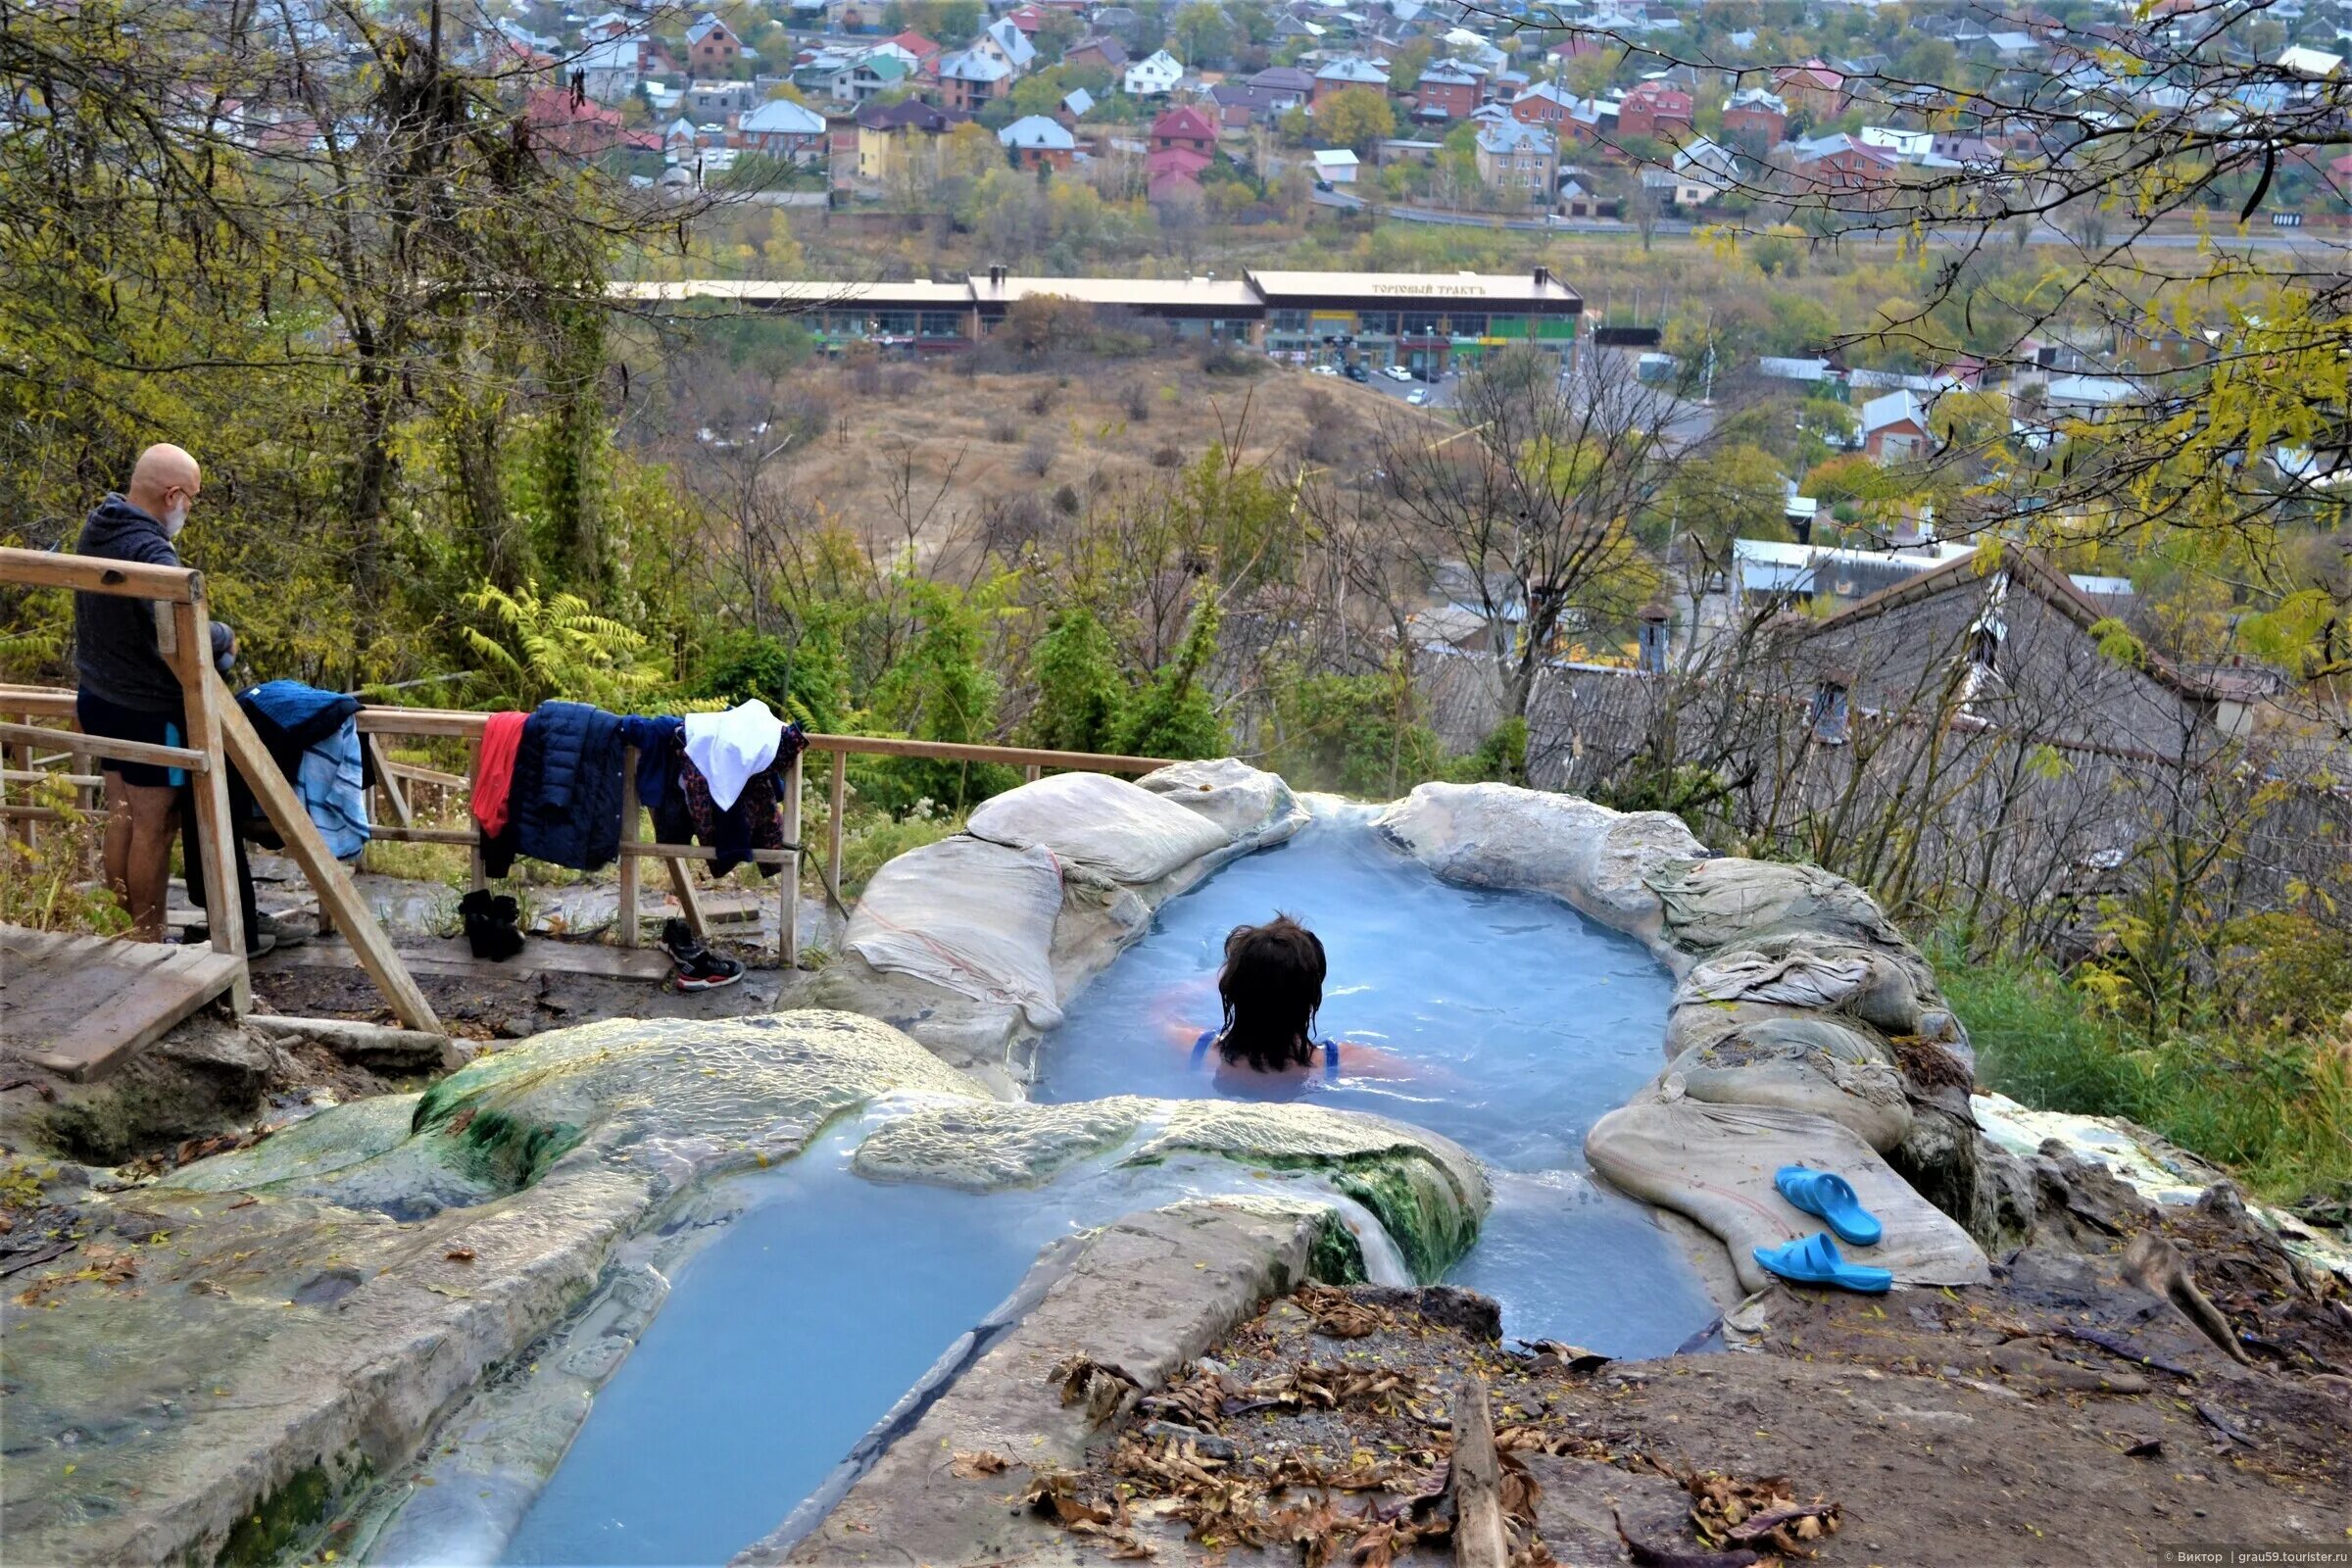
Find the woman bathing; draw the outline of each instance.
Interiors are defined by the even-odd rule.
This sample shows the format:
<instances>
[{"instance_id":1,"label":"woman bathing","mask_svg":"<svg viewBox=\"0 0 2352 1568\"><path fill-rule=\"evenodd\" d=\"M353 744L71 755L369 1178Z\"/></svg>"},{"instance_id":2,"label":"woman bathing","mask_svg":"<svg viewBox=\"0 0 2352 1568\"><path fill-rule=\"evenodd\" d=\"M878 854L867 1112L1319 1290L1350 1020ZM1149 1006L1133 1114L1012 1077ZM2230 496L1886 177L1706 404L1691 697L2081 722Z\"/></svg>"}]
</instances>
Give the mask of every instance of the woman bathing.
<instances>
[{"instance_id":1,"label":"woman bathing","mask_svg":"<svg viewBox=\"0 0 2352 1568\"><path fill-rule=\"evenodd\" d=\"M1219 1087L1254 1094L1277 1088L1300 1089L1313 1077L1336 1081L1344 1070L1355 1076L1394 1078L1411 1076L1408 1065L1394 1055L1354 1042L1315 1039L1314 1028L1327 970L1324 949L1314 934L1285 913L1264 924L1238 926L1226 936L1223 964L1214 982L1222 1006L1222 1024L1190 1040L1196 1066L1212 1059ZM1180 1042L1193 1033L1190 1023L1170 1017L1170 1032Z\"/></svg>"}]
</instances>

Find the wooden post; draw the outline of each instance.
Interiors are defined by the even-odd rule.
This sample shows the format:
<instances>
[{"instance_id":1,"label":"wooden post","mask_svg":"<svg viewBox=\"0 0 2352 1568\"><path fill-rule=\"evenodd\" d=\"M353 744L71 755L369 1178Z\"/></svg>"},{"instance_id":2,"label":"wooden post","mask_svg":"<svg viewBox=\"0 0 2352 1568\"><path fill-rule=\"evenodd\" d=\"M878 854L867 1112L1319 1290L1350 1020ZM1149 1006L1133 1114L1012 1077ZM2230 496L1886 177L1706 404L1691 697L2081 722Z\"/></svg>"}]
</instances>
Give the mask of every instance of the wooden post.
<instances>
[{"instance_id":1,"label":"wooden post","mask_svg":"<svg viewBox=\"0 0 2352 1568\"><path fill-rule=\"evenodd\" d=\"M102 819L106 808L102 783L96 787L85 784L77 785L74 792L77 807L85 819ZM99 831L86 837L82 867L84 875L94 878L102 875L103 820ZM78 776L103 775L92 754L76 748L70 755L70 768Z\"/></svg>"},{"instance_id":2,"label":"wooden post","mask_svg":"<svg viewBox=\"0 0 2352 1568\"><path fill-rule=\"evenodd\" d=\"M790 858L780 872L780 956L784 968L799 968L799 883L800 856L796 848L802 840L805 750L794 757L786 772L783 805L783 834Z\"/></svg>"},{"instance_id":3,"label":"wooden post","mask_svg":"<svg viewBox=\"0 0 2352 1568\"><path fill-rule=\"evenodd\" d=\"M1025 765L1024 772L1025 782L1036 782L1042 775L1042 769L1040 765L1035 763Z\"/></svg>"},{"instance_id":4,"label":"wooden post","mask_svg":"<svg viewBox=\"0 0 2352 1568\"><path fill-rule=\"evenodd\" d=\"M837 751L831 754L829 776L829 810L826 878L828 890L837 902L841 899L846 804L846 753Z\"/></svg>"},{"instance_id":5,"label":"wooden post","mask_svg":"<svg viewBox=\"0 0 2352 1568\"><path fill-rule=\"evenodd\" d=\"M13 741L0 748L0 757L8 769L29 772L33 769L33 756L30 743ZM10 835L29 848L37 846L38 841L31 819L18 816L10 825ZM22 783L21 790L25 805L37 804L37 780ZM0 801L15 793L4 783L0 783Z\"/></svg>"},{"instance_id":6,"label":"wooden post","mask_svg":"<svg viewBox=\"0 0 2352 1568\"><path fill-rule=\"evenodd\" d=\"M625 948L636 948L640 941L640 859L626 852L640 841L642 812L636 783L638 748L624 745L622 755L623 765L618 878L618 911L619 943Z\"/></svg>"},{"instance_id":7,"label":"wooden post","mask_svg":"<svg viewBox=\"0 0 2352 1568\"><path fill-rule=\"evenodd\" d=\"M667 868L672 888L691 931L697 938L708 938L708 921L687 861L675 858L665 858L663 862Z\"/></svg>"},{"instance_id":8,"label":"wooden post","mask_svg":"<svg viewBox=\"0 0 2352 1568\"><path fill-rule=\"evenodd\" d=\"M218 710L219 738L293 858L301 867L316 891L322 921L330 916L343 933L363 966L405 1027L428 1033L447 1034L350 878L346 868L332 856L301 802L233 700ZM215 675L207 683L222 698L227 694ZM228 907L236 908L232 892Z\"/></svg>"},{"instance_id":9,"label":"wooden post","mask_svg":"<svg viewBox=\"0 0 2352 1568\"><path fill-rule=\"evenodd\" d=\"M189 780L207 896L206 910L212 950L244 959L247 938L243 925L226 768L223 764L223 723L230 712L244 722L231 695L211 666L211 625L199 580L190 601L169 607L177 648L188 746L206 755L207 768ZM241 970L231 989L232 1008L240 1017L251 1010L250 982Z\"/></svg>"},{"instance_id":10,"label":"wooden post","mask_svg":"<svg viewBox=\"0 0 2352 1568\"><path fill-rule=\"evenodd\" d=\"M1454 1444L1451 1468L1455 1509L1454 1550L1456 1563L1481 1568L1506 1568L1511 1556L1499 1499L1499 1464L1494 1444L1487 1386L1482 1378L1467 1375L1456 1392L1452 1414Z\"/></svg>"},{"instance_id":11,"label":"wooden post","mask_svg":"<svg viewBox=\"0 0 2352 1568\"><path fill-rule=\"evenodd\" d=\"M469 881L471 891L481 891L487 888L488 882L478 827L477 825L469 849ZM478 730L468 742L468 779L479 777L481 738Z\"/></svg>"}]
</instances>

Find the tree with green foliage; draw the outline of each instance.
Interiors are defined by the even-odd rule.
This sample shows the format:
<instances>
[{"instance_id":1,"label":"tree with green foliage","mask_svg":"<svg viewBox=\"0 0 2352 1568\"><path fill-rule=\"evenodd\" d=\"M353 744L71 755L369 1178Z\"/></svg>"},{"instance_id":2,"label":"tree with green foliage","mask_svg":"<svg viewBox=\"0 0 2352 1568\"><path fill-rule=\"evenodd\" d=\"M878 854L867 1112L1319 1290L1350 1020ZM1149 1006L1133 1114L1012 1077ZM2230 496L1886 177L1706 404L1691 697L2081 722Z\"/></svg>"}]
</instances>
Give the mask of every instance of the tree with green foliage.
<instances>
[{"instance_id":1,"label":"tree with green foliage","mask_svg":"<svg viewBox=\"0 0 2352 1568\"><path fill-rule=\"evenodd\" d=\"M1192 759L1218 756L1228 747L1225 726L1216 710L1206 674L1215 654L1220 614L1213 601L1203 601L1197 605L1176 657L1160 667L1134 701L1120 734L1121 751L1127 755L1172 759Z\"/></svg>"},{"instance_id":2,"label":"tree with green foliage","mask_svg":"<svg viewBox=\"0 0 2352 1568\"><path fill-rule=\"evenodd\" d=\"M877 686L870 710L897 733L920 740L969 744L987 743L995 738L1000 684L985 662L982 618L968 596L949 585L914 578L905 585L916 629L911 640ZM962 808L1018 781L1010 769L992 764L908 758L892 760L873 770L887 786L867 793L874 802L901 810L922 797L949 810Z\"/></svg>"},{"instance_id":3,"label":"tree with green foliage","mask_svg":"<svg viewBox=\"0 0 2352 1568\"><path fill-rule=\"evenodd\" d=\"M1109 752L1118 739L1129 691L1120 673L1115 647L1106 628L1091 609L1081 605L1055 612L1031 655L1030 669L1037 695L1021 730L1022 744L1045 749L1096 753Z\"/></svg>"}]
</instances>

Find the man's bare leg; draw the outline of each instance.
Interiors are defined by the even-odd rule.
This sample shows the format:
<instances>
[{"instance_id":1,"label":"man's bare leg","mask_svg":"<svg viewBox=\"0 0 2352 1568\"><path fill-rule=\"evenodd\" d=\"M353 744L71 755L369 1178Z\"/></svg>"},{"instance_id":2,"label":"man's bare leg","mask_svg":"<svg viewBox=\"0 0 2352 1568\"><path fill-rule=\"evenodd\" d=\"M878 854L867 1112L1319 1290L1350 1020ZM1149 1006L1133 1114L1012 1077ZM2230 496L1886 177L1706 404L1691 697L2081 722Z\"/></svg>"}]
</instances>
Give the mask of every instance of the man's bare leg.
<instances>
[{"instance_id":1,"label":"man's bare leg","mask_svg":"<svg viewBox=\"0 0 2352 1568\"><path fill-rule=\"evenodd\" d=\"M177 807L179 791L170 786L123 785L120 786L127 798L129 828L123 883L124 902L133 921L132 937L138 941L163 942L167 934L166 911L171 852L177 836ZM108 851L111 876L115 822L110 811ZM109 776L110 790L118 785L118 778Z\"/></svg>"},{"instance_id":2,"label":"man's bare leg","mask_svg":"<svg viewBox=\"0 0 2352 1568\"><path fill-rule=\"evenodd\" d=\"M122 907L129 908L127 880L133 834L129 793L119 773L109 769L103 773L104 800L106 812L102 849L102 867L105 884Z\"/></svg>"}]
</instances>

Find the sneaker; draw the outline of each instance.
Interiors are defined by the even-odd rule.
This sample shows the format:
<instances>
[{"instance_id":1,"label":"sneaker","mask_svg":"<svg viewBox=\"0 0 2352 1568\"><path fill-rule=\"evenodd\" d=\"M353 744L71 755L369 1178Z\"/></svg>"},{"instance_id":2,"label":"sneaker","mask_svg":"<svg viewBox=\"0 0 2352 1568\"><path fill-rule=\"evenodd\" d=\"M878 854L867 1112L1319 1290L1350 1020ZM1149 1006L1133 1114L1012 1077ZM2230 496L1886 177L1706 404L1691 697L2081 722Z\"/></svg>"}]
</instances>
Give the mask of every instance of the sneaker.
<instances>
[{"instance_id":1,"label":"sneaker","mask_svg":"<svg viewBox=\"0 0 2352 1568\"><path fill-rule=\"evenodd\" d=\"M265 928L249 933L246 942L246 957L253 958L267 955L279 945L276 937L269 929ZM195 924L182 929L179 939L179 946L190 948L210 946L209 924Z\"/></svg>"},{"instance_id":2,"label":"sneaker","mask_svg":"<svg viewBox=\"0 0 2352 1568\"><path fill-rule=\"evenodd\" d=\"M679 991L695 991L720 988L742 979L746 967L741 961L710 951L692 931L684 918L672 917L664 920L661 942L673 960L672 982Z\"/></svg>"}]
</instances>

